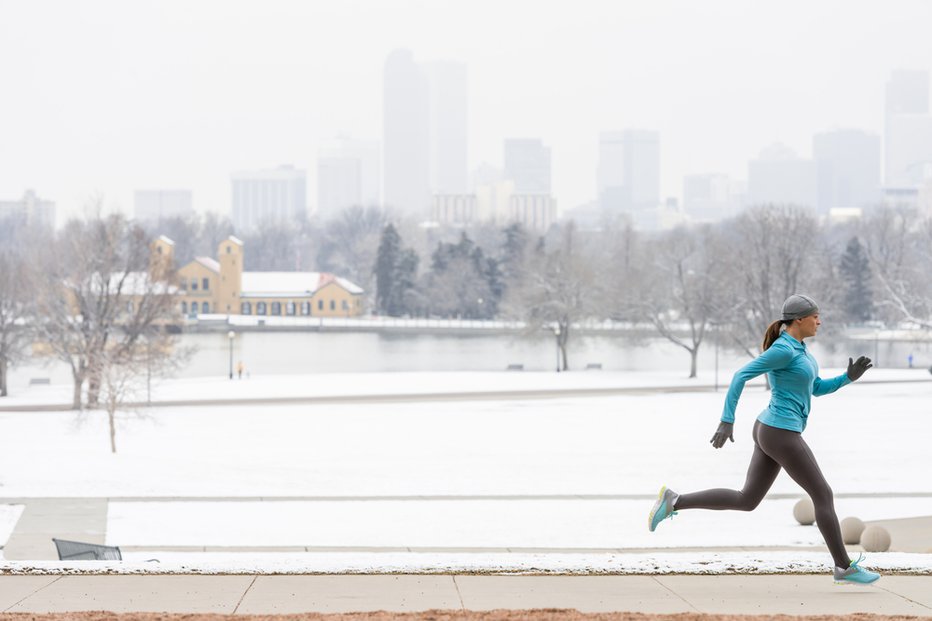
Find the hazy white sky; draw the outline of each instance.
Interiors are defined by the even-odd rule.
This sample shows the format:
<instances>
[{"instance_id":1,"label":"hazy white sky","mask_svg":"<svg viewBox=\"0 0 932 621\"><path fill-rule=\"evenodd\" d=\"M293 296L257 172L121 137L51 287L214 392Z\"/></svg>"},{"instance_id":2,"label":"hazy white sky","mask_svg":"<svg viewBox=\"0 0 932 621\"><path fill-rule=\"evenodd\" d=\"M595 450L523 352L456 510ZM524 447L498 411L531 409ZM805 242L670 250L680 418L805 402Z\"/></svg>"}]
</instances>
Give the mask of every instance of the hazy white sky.
<instances>
[{"instance_id":1,"label":"hazy white sky","mask_svg":"<svg viewBox=\"0 0 932 621\"><path fill-rule=\"evenodd\" d=\"M0 199L18 198L28 186L58 203L60 213L70 213L96 191L130 211L134 188L191 188L197 210L229 212L230 172L289 163L308 169L310 204L314 203L317 147L338 133L381 140L383 63L390 50L407 46L419 60L457 59L468 64L470 87L470 163L501 163L504 137L540 137L553 148L553 189L562 210L594 198L598 132L603 129L644 128L660 130L662 195L679 197L684 173L723 172L745 179L747 159L777 140L808 156L813 132L846 126L881 132L884 84L891 69L932 69L928 29L932 21L932 3L924 0L749 2L745 0L684 1L398 0L269 1L0 0Z\"/></svg>"}]
</instances>

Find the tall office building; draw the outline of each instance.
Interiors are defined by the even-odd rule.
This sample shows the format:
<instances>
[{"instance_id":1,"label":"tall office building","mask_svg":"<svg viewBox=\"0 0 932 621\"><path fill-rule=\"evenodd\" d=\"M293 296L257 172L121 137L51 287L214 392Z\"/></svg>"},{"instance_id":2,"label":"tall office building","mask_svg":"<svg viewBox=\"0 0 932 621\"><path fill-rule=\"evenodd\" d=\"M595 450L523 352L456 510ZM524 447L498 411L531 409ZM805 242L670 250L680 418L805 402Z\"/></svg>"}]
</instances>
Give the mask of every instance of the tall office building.
<instances>
[{"instance_id":1,"label":"tall office building","mask_svg":"<svg viewBox=\"0 0 932 621\"><path fill-rule=\"evenodd\" d=\"M854 129L844 129L819 133L813 136L813 157L817 170L817 185L818 191L817 208L820 213L827 213L833 208L863 207L877 203L880 198L880 171L881 165L880 140L878 136Z\"/></svg>"},{"instance_id":2,"label":"tall office building","mask_svg":"<svg viewBox=\"0 0 932 621\"><path fill-rule=\"evenodd\" d=\"M514 194L526 194L551 195L551 149L544 145L540 139L506 139L504 143L504 178L514 182Z\"/></svg>"},{"instance_id":3,"label":"tall office building","mask_svg":"<svg viewBox=\"0 0 932 621\"><path fill-rule=\"evenodd\" d=\"M331 218L346 207L357 206L381 206L380 151L379 143L340 138L319 150L317 172L317 216L325 219Z\"/></svg>"},{"instance_id":4,"label":"tall office building","mask_svg":"<svg viewBox=\"0 0 932 621\"><path fill-rule=\"evenodd\" d=\"M739 184L724 174L698 174L684 176L683 187L683 211L687 217L696 222L714 222L736 215L742 207L743 191Z\"/></svg>"},{"instance_id":5,"label":"tall office building","mask_svg":"<svg viewBox=\"0 0 932 621\"><path fill-rule=\"evenodd\" d=\"M427 213L431 202L430 181L430 104L427 77L408 50L396 50L389 55L384 68L383 129L383 143L384 201L386 206L404 213L423 215Z\"/></svg>"},{"instance_id":6,"label":"tall office building","mask_svg":"<svg viewBox=\"0 0 932 621\"><path fill-rule=\"evenodd\" d=\"M233 173L232 178L232 221L238 232L256 230L263 224L276 223L291 223L302 221L307 217L306 171L289 166L282 166L274 169Z\"/></svg>"},{"instance_id":7,"label":"tall office building","mask_svg":"<svg viewBox=\"0 0 932 621\"><path fill-rule=\"evenodd\" d=\"M468 141L467 131L468 123L468 90L466 64L445 61L422 64L428 82L430 151L430 184L432 193L445 195L466 193L468 188L468 165L467 161Z\"/></svg>"},{"instance_id":8,"label":"tall office building","mask_svg":"<svg viewBox=\"0 0 932 621\"><path fill-rule=\"evenodd\" d=\"M932 118L929 114L929 73L925 71L894 71L886 85L885 111L884 184L886 188L914 188L923 183L927 169L932 162Z\"/></svg>"},{"instance_id":9,"label":"tall office building","mask_svg":"<svg viewBox=\"0 0 932 621\"><path fill-rule=\"evenodd\" d=\"M194 214L191 190L137 190L134 194L134 212L136 220L156 223L162 220L175 217L185 217Z\"/></svg>"},{"instance_id":10,"label":"tall office building","mask_svg":"<svg viewBox=\"0 0 932 621\"><path fill-rule=\"evenodd\" d=\"M636 214L658 208L660 201L660 154L659 133L655 131L630 129L621 131L606 131L600 133L597 179L599 202L603 209L612 212L628 211Z\"/></svg>"},{"instance_id":11,"label":"tall office building","mask_svg":"<svg viewBox=\"0 0 932 621\"><path fill-rule=\"evenodd\" d=\"M6 221L11 224L22 226L33 226L55 228L56 224L56 207L54 202L39 198L34 190L30 189L24 193L23 199L7 201L0 201L0 221Z\"/></svg>"},{"instance_id":12,"label":"tall office building","mask_svg":"<svg viewBox=\"0 0 932 621\"><path fill-rule=\"evenodd\" d=\"M424 218L430 213L432 194L452 195L466 193L468 188L467 149L467 100L467 73L465 64L450 62L417 63L409 50L396 50L389 55L384 68L383 137L384 202L386 206Z\"/></svg>"},{"instance_id":13,"label":"tall office building","mask_svg":"<svg viewBox=\"0 0 932 621\"><path fill-rule=\"evenodd\" d=\"M748 161L748 201L749 205L776 204L789 204L807 208L815 208L817 201L817 187L816 166L813 160L798 157L793 150L781 144L775 144L763 149L758 159Z\"/></svg>"}]
</instances>

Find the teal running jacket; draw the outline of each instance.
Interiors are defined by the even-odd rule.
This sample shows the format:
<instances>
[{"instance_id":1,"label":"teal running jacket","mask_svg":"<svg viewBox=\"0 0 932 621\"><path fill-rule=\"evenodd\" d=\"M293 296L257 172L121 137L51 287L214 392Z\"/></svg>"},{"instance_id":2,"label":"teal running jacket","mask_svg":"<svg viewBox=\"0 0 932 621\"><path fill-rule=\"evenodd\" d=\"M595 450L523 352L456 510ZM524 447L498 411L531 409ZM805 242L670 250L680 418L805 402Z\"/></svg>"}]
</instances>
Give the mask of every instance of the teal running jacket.
<instances>
[{"instance_id":1,"label":"teal running jacket","mask_svg":"<svg viewBox=\"0 0 932 621\"><path fill-rule=\"evenodd\" d=\"M774 427L800 432L805 429L810 409L811 396L819 396L829 394L850 383L846 373L830 379L820 379L818 364L805 345L784 331L765 352L735 373L727 393L721 421L734 423L737 404L746 382L767 372L773 392L769 405L758 417L761 423Z\"/></svg>"}]
</instances>

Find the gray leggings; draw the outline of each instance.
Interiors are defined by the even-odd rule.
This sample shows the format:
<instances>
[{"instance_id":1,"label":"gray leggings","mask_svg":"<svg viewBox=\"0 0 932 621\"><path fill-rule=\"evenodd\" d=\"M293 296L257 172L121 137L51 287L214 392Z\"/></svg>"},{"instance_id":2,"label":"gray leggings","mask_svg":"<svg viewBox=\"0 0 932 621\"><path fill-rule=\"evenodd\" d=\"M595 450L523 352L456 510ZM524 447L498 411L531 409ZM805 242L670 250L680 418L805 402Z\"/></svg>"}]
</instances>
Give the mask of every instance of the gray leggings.
<instances>
[{"instance_id":1,"label":"gray leggings","mask_svg":"<svg viewBox=\"0 0 932 621\"><path fill-rule=\"evenodd\" d=\"M712 489L680 495L675 503L674 510L694 509L733 510L751 511L758 506L783 467L790 477L803 488L813 501L817 525L833 557L836 566L846 568L850 565L850 559L844 546L837 516L834 509L833 494L820 469L811 450L798 432L772 427L756 421L753 429L754 451L742 491L726 489Z\"/></svg>"}]
</instances>

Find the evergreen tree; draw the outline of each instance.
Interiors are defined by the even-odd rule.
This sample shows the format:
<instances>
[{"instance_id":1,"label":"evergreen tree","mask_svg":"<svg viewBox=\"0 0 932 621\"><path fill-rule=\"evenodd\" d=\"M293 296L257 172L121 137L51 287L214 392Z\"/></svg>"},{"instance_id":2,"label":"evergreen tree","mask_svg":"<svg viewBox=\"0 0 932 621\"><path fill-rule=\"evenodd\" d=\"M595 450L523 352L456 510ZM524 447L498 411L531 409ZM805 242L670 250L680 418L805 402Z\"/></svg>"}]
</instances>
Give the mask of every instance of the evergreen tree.
<instances>
[{"instance_id":1,"label":"evergreen tree","mask_svg":"<svg viewBox=\"0 0 932 621\"><path fill-rule=\"evenodd\" d=\"M401 257L401 239L393 224L389 224L383 229L378 249L376 261L374 268L376 279L376 308L377 312L393 316L401 315L401 311L398 307L398 295L396 279L398 275L398 267Z\"/></svg>"},{"instance_id":2,"label":"evergreen tree","mask_svg":"<svg viewBox=\"0 0 932 621\"><path fill-rule=\"evenodd\" d=\"M841 259L840 271L843 281L843 308L850 321L866 321L872 316L873 298L870 282L871 275L869 262L860 240L852 236Z\"/></svg>"}]
</instances>

